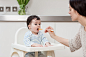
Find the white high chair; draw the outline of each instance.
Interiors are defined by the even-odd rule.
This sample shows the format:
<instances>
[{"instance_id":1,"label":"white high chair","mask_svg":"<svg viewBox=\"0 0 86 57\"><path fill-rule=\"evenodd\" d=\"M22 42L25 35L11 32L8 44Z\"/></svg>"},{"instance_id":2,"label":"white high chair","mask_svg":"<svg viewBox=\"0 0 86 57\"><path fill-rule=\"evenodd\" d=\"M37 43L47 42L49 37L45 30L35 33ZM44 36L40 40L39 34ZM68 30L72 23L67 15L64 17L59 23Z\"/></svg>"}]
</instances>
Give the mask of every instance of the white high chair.
<instances>
[{"instance_id":1,"label":"white high chair","mask_svg":"<svg viewBox=\"0 0 86 57\"><path fill-rule=\"evenodd\" d=\"M52 57L55 57L54 50L63 49L64 49L64 45L52 43L50 43L54 46L46 47L27 47L25 46L23 41L25 33L29 30L28 29L27 27L20 27L22 28L18 29L15 35L15 43L12 44L11 48L11 52L10 56L13 57L25 57L25 54L28 52L35 52L35 57L38 57L38 51L46 51L47 53L47 55L45 56L50 57L48 56Z\"/></svg>"}]
</instances>

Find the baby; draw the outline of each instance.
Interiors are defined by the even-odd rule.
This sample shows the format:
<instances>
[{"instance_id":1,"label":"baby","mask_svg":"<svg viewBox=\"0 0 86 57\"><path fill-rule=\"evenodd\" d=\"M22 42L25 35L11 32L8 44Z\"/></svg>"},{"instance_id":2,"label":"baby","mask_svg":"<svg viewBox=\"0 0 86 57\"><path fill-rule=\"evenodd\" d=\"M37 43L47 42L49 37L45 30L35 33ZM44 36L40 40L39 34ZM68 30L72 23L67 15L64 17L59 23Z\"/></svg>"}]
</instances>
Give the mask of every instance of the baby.
<instances>
[{"instance_id":1,"label":"baby","mask_svg":"<svg viewBox=\"0 0 86 57\"><path fill-rule=\"evenodd\" d=\"M29 16L27 19L27 26L29 30L28 33L27 31L24 37L24 44L29 47L44 47L51 46L50 42L48 41L46 37L45 37L41 31L39 31L39 30L41 26L41 21L39 17L35 15L31 15L33 16ZM35 52L30 52L26 53L25 57L32 57L30 56L34 57L35 56ZM40 57L43 55L41 52L39 52L38 55ZM45 56L43 56L43 57L44 57Z\"/></svg>"}]
</instances>

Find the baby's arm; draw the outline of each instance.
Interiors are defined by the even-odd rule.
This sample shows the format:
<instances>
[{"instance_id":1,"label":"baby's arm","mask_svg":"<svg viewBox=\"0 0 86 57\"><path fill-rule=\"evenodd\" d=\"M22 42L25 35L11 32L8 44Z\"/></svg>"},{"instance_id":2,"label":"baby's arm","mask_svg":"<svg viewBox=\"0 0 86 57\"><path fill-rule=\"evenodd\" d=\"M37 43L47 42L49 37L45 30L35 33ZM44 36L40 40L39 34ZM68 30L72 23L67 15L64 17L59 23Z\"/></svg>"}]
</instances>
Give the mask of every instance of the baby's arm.
<instances>
[{"instance_id":1,"label":"baby's arm","mask_svg":"<svg viewBox=\"0 0 86 57\"><path fill-rule=\"evenodd\" d=\"M43 47L52 46L48 40L43 34L44 33L41 34L42 38L42 42L44 45L45 46Z\"/></svg>"},{"instance_id":2,"label":"baby's arm","mask_svg":"<svg viewBox=\"0 0 86 57\"><path fill-rule=\"evenodd\" d=\"M30 46L32 47L44 47L40 44L35 43Z\"/></svg>"},{"instance_id":3,"label":"baby's arm","mask_svg":"<svg viewBox=\"0 0 86 57\"><path fill-rule=\"evenodd\" d=\"M31 36L29 32L27 32L26 34L25 32L24 41L25 46L31 47L32 43L33 44L35 43L30 40Z\"/></svg>"}]
</instances>

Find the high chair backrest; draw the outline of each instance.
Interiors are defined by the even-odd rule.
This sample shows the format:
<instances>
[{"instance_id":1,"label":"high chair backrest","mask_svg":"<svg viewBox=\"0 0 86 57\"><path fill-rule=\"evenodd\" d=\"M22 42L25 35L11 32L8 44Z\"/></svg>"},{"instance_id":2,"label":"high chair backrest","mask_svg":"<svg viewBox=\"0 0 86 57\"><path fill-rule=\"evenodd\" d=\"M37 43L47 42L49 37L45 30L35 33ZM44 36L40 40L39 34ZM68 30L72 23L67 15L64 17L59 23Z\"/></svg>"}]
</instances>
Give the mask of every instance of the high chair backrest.
<instances>
[{"instance_id":1,"label":"high chair backrest","mask_svg":"<svg viewBox=\"0 0 86 57\"><path fill-rule=\"evenodd\" d=\"M28 29L27 27L22 27L18 29L15 35L15 44L20 44L24 45L24 41L23 43L25 33L29 30Z\"/></svg>"}]
</instances>

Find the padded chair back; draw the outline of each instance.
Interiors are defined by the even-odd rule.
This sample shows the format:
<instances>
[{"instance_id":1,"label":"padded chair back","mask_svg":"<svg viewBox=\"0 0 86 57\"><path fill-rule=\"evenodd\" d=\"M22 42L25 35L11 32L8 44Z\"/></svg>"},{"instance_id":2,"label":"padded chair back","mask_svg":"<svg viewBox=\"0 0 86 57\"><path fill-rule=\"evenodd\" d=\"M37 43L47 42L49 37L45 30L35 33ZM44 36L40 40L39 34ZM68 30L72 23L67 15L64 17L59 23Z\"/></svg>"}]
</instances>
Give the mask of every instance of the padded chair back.
<instances>
[{"instance_id":1,"label":"padded chair back","mask_svg":"<svg viewBox=\"0 0 86 57\"><path fill-rule=\"evenodd\" d=\"M24 45L24 41L22 40L24 40L24 36L25 34L28 30L28 28L26 27L22 27L18 29L15 35L15 44L20 44Z\"/></svg>"}]
</instances>

